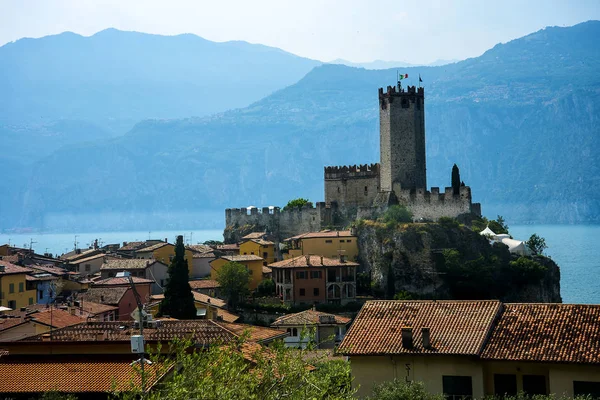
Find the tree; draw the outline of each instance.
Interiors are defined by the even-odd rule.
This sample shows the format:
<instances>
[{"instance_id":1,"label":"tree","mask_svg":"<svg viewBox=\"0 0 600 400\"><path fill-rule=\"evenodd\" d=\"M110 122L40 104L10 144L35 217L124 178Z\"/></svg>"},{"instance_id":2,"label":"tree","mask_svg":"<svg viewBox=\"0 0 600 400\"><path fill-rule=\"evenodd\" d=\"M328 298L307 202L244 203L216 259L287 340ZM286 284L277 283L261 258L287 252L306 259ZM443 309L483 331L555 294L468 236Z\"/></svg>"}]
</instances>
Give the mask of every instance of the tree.
<instances>
[{"instance_id":1,"label":"tree","mask_svg":"<svg viewBox=\"0 0 600 400\"><path fill-rule=\"evenodd\" d=\"M502 216L498 215L496 220L491 220L488 222L488 226L491 230L497 234L508 234L509 232L508 230L509 228L504 219Z\"/></svg>"},{"instance_id":2,"label":"tree","mask_svg":"<svg viewBox=\"0 0 600 400\"><path fill-rule=\"evenodd\" d=\"M460 175L459 169L455 163L452 168L451 181L451 185L453 189L453 193L457 195L459 194L461 184Z\"/></svg>"},{"instance_id":3,"label":"tree","mask_svg":"<svg viewBox=\"0 0 600 400\"><path fill-rule=\"evenodd\" d=\"M217 272L217 281L221 286L220 290L227 300L229 305L234 308L239 304L239 302L246 298L249 292L250 275L248 269L243 265L236 262L228 262L221 267Z\"/></svg>"},{"instance_id":4,"label":"tree","mask_svg":"<svg viewBox=\"0 0 600 400\"><path fill-rule=\"evenodd\" d=\"M546 244L545 239L541 237L534 233L529 239L526 243L534 255L542 255L544 251L548 246Z\"/></svg>"},{"instance_id":5,"label":"tree","mask_svg":"<svg viewBox=\"0 0 600 400\"><path fill-rule=\"evenodd\" d=\"M372 395L367 398L367 400L443 400L444 396L440 394L431 394L426 391L423 384L420 382L407 382L402 379L397 378L392 381L388 381L374 386Z\"/></svg>"},{"instance_id":6,"label":"tree","mask_svg":"<svg viewBox=\"0 0 600 400\"><path fill-rule=\"evenodd\" d=\"M395 226L396 224L401 223L412 222L412 213L403 206L399 205L391 205L379 219L380 221L385 223L389 227Z\"/></svg>"},{"instance_id":7,"label":"tree","mask_svg":"<svg viewBox=\"0 0 600 400\"><path fill-rule=\"evenodd\" d=\"M274 281L271 279L267 279L262 281L258 284L257 291L259 296L263 296L263 297L275 295L276 287Z\"/></svg>"},{"instance_id":8,"label":"tree","mask_svg":"<svg viewBox=\"0 0 600 400\"><path fill-rule=\"evenodd\" d=\"M164 298L159 307L159 316L166 315L179 319L194 319L196 316L196 311L193 294L189 282L189 275L188 264L185 258L185 247L183 241L183 236L178 236L175 248L175 256L171 262L168 271L169 277L165 289Z\"/></svg>"},{"instance_id":9,"label":"tree","mask_svg":"<svg viewBox=\"0 0 600 400\"><path fill-rule=\"evenodd\" d=\"M311 206L312 208L312 202L311 202L307 199L301 198L298 198L288 201L287 205L283 208L284 212L286 210L302 207L307 204Z\"/></svg>"},{"instance_id":10,"label":"tree","mask_svg":"<svg viewBox=\"0 0 600 400\"><path fill-rule=\"evenodd\" d=\"M223 243L222 241L212 240L208 240L203 243L203 244L209 246L213 247L214 246L222 245Z\"/></svg>"}]
</instances>

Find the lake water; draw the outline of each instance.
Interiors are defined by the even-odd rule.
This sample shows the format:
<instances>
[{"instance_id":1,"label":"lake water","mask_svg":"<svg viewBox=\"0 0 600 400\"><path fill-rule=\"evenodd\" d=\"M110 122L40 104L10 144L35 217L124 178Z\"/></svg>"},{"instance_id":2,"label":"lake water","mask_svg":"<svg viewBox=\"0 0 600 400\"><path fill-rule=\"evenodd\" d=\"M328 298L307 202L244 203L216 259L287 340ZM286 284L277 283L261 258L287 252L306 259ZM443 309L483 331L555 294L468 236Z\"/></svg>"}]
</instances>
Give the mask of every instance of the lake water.
<instances>
[{"instance_id":1,"label":"lake water","mask_svg":"<svg viewBox=\"0 0 600 400\"><path fill-rule=\"evenodd\" d=\"M548 246L546 252L561 268L561 292L564 303L588 303L600 304L600 225L516 225L510 227L510 231L515 239L526 240L534 233L544 237ZM174 242L177 235L184 235L185 242L194 244L208 240L223 240L222 230L197 230L195 231L155 231L109 232L78 234L76 239L74 234L39 234L15 235L0 234L0 245L9 242L19 247L28 247L31 240L35 242L32 247L38 253L49 252L55 254L61 254L73 250L75 238L79 248L85 248L96 239L105 244L147 240L148 238L164 240L166 237L170 242Z\"/></svg>"}]
</instances>

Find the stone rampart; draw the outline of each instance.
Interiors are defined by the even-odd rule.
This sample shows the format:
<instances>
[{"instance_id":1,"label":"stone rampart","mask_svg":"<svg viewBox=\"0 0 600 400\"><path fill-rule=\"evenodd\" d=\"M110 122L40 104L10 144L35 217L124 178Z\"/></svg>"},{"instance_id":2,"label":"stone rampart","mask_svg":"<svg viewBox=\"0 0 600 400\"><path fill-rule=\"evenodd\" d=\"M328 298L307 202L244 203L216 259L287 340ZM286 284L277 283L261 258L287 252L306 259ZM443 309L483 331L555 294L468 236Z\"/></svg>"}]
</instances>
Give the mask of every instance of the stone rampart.
<instances>
[{"instance_id":1,"label":"stone rampart","mask_svg":"<svg viewBox=\"0 0 600 400\"><path fill-rule=\"evenodd\" d=\"M371 178L379 176L379 163L374 163L370 164L347 166L328 166L324 168L324 180L335 180L359 178Z\"/></svg>"}]
</instances>

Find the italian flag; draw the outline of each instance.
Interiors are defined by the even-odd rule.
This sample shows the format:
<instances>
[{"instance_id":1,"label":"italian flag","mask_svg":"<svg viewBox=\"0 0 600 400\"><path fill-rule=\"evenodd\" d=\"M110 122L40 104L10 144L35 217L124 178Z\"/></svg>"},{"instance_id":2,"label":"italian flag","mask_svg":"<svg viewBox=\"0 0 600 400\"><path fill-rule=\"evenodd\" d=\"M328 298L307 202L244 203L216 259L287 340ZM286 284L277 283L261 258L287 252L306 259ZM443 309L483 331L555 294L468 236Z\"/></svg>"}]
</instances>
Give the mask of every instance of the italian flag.
<instances>
[{"instance_id":1,"label":"italian flag","mask_svg":"<svg viewBox=\"0 0 600 400\"><path fill-rule=\"evenodd\" d=\"M399 74L398 80L400 80L408 78L408 74Z\"/></svg>"}]
</instances>

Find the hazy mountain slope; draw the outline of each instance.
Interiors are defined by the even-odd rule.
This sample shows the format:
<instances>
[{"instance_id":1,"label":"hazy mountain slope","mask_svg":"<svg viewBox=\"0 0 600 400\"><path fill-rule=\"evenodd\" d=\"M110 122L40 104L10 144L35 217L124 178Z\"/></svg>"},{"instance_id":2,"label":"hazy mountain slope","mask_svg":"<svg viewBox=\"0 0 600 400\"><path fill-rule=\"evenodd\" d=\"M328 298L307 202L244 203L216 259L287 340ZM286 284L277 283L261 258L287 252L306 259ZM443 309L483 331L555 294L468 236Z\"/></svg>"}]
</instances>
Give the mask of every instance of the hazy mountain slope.
<instances>
[{"instance_id":1,"label":"hazy mountain slope","mask_svg":"<svg viewBox=\"0 0 600 400\"><path fill-rule=\"evenodd\" d=\"M323 166L375 162L379 160L377 88L393 83L395 70L372 71L326 64L313 70L301 81L245 108L205 118L142 122L124 137L91 145L60 149L36 165L23 195L24 207L14 212L21 223L52 228L43 222L47 214L117 212L127 215L150 213L156 217L137 221L136 228L163 222L200 227L207 221L199 218L173 222L198 210L222 212L222 208L252 205L283 205L290 198L301 196L319 201L323 198ZM600 23L595 21L568 28L548 28L512 42L494 47L482 56L446 66L406 69L410 76L423 75L426 94L426 112L428 180L430 186L449 185L451 165L455 162L460 166L463 180L473 187L475 201L481 201L485 215L504 214L510 222L600 222L600 203L597 191L600 174L599 150L600 53L598 44L590 38L600 37ZM101 218L80 221L79 227L103 227Z\"/></svg>"}]
</instances>

